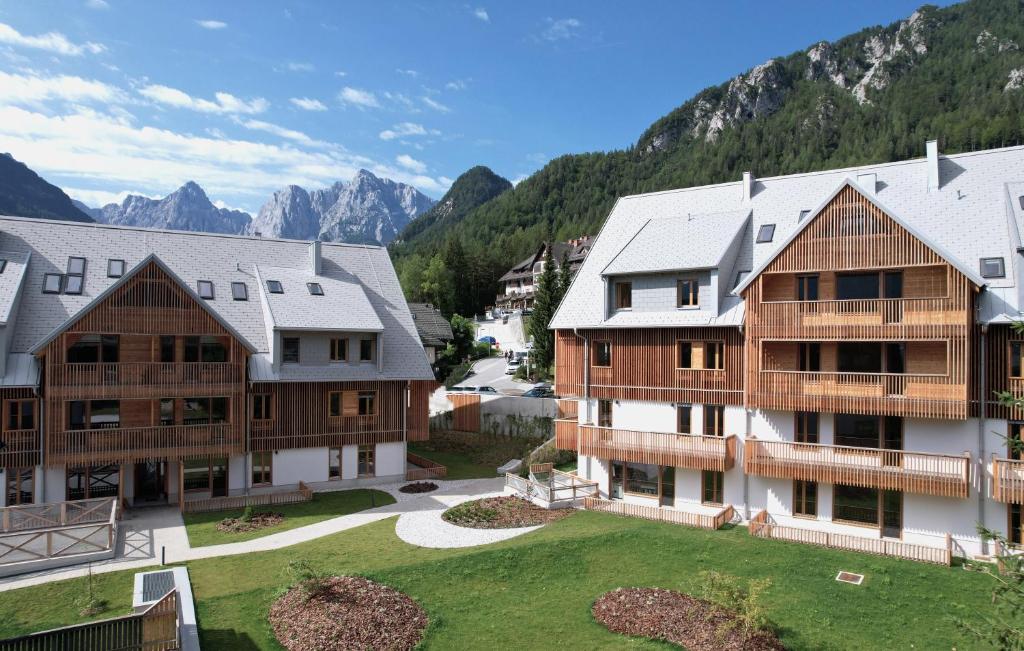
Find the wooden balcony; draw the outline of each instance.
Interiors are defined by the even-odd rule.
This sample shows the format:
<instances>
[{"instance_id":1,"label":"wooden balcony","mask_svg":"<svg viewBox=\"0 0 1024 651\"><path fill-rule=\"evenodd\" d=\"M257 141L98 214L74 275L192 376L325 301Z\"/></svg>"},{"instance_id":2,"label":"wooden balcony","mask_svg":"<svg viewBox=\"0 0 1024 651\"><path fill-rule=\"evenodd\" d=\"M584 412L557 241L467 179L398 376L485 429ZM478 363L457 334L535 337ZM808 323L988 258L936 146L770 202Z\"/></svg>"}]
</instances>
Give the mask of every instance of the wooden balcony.
<instances>
[{"instance_id":1,"label":"wooden balcony","mask_svg":"<svg viewBox=\"0 0 1024 651\"><path fill-rule=\"evenodd\" d=\"M161 426L63 431L52 434L47 442L48 460L56 464L129 463L146 460L208 456L225 456L244 453L244 427L230 423L175 425Z\"/></svg>"},{"instance_id":2,"label":"wooden balcony","mask_svg":"<svg viewBox=\"0 0 1024 651\"><path fill-rule=\"evenodd\" d=\"M993 467L992 498L998 501L1008 503L1024 504L1024 460L1018 460L993 457Z\"/></svg>"},{"instance_id":3,"label":"wooden balcony","mask_svg":"<svg viewBox=\"0 0 1024 651\"><path fill-rule=\"evenodd\" d=\"M860 413L929 418L966 418L968 405L967 384L953 382L950 377L942 375L910 374L811 372L786 371L761 371L754 376L755 383L750 387L747 400L748 406L770 409L840 413Z\"/></svg>"},{"instance_id":4,"label":"wooden balcony","mask_svg":"<svg viewBox=\"0 0 1024 651\"><path fill-rule=\"evenodd\" d=\"M0 433L0 440L4 445L0 452L0 467L21 468L33 466L40 463L40 431L34 430L10 430Z\"/></svg>"},{"instance_id":5,"label":"wooden balcony","mask_svg":"<svg viewBox=\"0 0 1024 651\"><path fill-rule=\"evenodd\" d=\"M747 439L744 448L744 470L747 474L786 479L793 479L900 491L949 497L966 498L969 492L971 459L969 454L958 456L866 448Z\"/></svg>"},{"instance_id":6,"label":"wooden balcony","mask_svg":"<svg viewBox=\"0 0 1024 651\"><path fill-rule=\"evenodd\" d=\"M736 437L732 435L724 437L636 431L580 425L580 454L606 459L712 471L722 471L733 468L736 448ZM558 437L556 424L556 447Z\"/></svg>"},{"instance_id":7,"label":"wooden balcony","mask_svg":"<svg viewBox=\"0 0 1024 651\"><path fill-rule=\"evenodd\" d=\"M200 363L78 363L56 364L47 367L47 389L54 395L69 399L78 397L95 399L104 398L141 398L164 397L183 392L194 393L200 389L203 394L212 392L221 394L243 389L244 383L244 366L233 363Z\"/></svg>"},{"instance_id":8,"label":"wooden balcony","mask_svg":"<svg viewBox=\"0 0 1024 651\"><path fill-rule=\"evenodd\" d=\"M766 301L759 305L756 320L748 326L757 335L784 338L835 340L943 338L965 333L971 321L971 315L968 310L956 308L955 304L947 298L904 298L900 299L794 301Z\"/></svg>"}]
</instances>

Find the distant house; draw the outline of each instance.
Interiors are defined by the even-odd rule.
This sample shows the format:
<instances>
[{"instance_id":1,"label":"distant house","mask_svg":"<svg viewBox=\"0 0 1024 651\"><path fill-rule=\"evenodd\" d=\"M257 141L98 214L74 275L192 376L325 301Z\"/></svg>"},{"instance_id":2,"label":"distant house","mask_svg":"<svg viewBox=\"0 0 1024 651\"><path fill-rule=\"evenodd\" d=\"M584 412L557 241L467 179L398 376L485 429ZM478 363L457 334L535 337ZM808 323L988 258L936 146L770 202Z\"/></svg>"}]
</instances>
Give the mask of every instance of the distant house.
<instances>
[{"instance_id":1,"label":"distant house","mask_svg":"<svg viewBox=\"0 0 1024 651\"><path fill-rule=\"evenodd\" d=\"M567 242L543 243L533 254L521 261L499 279L502 293L496 297L495 307L508 310L533 308L535 288L543 270L547 249L550 245L552 252L552 258L556 266L560 266L563 259L567 260L573 275L582 264L591 247L594 238L585 235Z\"/></svg>"},{"instance_id":2,"label":"distant house","mask_svg":"<svg viewBox=\"0 0 1024 651\"><path fill-rule=\"evenodd\" d=\"M431 364L436 362L438 352L445 349L447 345L454 337L450 324L444 317L440 311L428 303L410 303L409 307L420 338Z\"/></svg>"}]
</instances>

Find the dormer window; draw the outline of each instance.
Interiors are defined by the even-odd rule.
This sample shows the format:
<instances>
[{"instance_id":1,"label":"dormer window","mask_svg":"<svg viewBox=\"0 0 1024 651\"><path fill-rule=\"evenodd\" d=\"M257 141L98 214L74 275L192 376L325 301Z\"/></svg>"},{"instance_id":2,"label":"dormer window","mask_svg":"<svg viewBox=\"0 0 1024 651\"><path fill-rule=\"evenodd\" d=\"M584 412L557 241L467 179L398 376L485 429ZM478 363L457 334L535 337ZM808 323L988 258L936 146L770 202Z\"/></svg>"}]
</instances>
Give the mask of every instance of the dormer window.
<instances>
[{"instance_id":1,"label":"dormer window","mask_svg":"<svg viewBox=\"0 0 1024 651\"><path fill-rule=\"evenodd\" d=\"M742 270L737 272L736 278L735 280L734 287L739 286L745 279L749 274L751 270Z\"/></svg>"},{"instance_id":2,"label":"dormer window","mask_svg":"<svg viewBox=\"0 0 1024 651\"><path fill-rule=\"evenodd\" d=\"M214 300L214 286L211 280L199 280L197 283L197 288L200 298L207 300Z\"/></svg>"},{"instance_id":3,"label":"dormer window","mask_svg":"<svg viewBox=\"0 0 1024 651\"><path fill-rule=\"evenodd\" d=\"M310 294L316 296L323 296L324 292L321 285L319 283L311 282L307 283L307 287Z\"/></svg>"},{"instance_id":4,"label":"dormer window","mask_svg":"<svg viewBox=\"0 0 1024 651\"><path fill-rule=\"evenodd\" d=\"M772 242L775 229L775 224L764 224L760 226L756 240L757 243L767 243Z\"/></svg>"},{"instance_id":5,"label":"dormer window","mask_svg":"<svg viewBox=\"0 0 1024 651\"><path fill-rule=\"evenodd\" d=\"M980 273L983 278L1005 278L1005 266L1003 257L994 257L992 258L982 258L980 261Z\"/></svg>"},{"instance_id":6,"label":"dormer window","mask_svg":"<svg viewBox=\"0 0 1024 651\"><path fill-rule=\"evenodd\" d=\"M632 282L615 282L615 309L620 310L625 310L632 309Z\"/></svg>"},{"instance_id":7,"label":"dormer window","mask_svg":"<svg viewBox=\"0 0 1024 651\"><path fill-rule=\"evenodd\" d=\"M677 290L677 307L684 308L695 308L699 306L699 285L697 279L683 279L678 281Z\"/></svg>"},{"instance_id":8,"label":"dormer window","mask_svg":"<svg viewBox=\"0 0 1024 651\"><path fill-rule=\"evenodd\" d=\"M267 280L266 284L268 292L272 294L283 294L283 287L281 282L277 280Z\"/></svg>"},{"instance_id":9,"label":"dormer window","mask_svg":"<svg viewBox=\"0 0 1024 651\"><path fill-rule=\"evenodd\" d=\"M374 359L375 339L360 339L360 362L372 362Z\"/></svg>"},{"instance_id":10,"label":"dormer window","mask_svg":"<svg viewBox=\"0 0 1024 651\"><path fill-rule=\"evenodd\" d=\"M55 273L44 274L44 281L42 290L44 294L59 294L61 290L63 282L63 275Z\"/></svg>"},{"instance_id":11,"label":"dormer window","mask_svg":"<svg viewBox=\"0 0 1024 651\"><path fill-rule=\"evenodd\" d=\"M123 276L125 272L125 261L120 259L109 259L107 269L107 278L119 278Z\"/></svg>"},{"instance_id":12,"label":"dormer window","mask_svg":"<svg viewBox=\"0 0 1024 651\"><path fill-rule=\"evenodd\" d=\"M244 282L231 282L232 299L236 301L248 301L248 296L247 287Z\"/></svg>"}]
</instances>

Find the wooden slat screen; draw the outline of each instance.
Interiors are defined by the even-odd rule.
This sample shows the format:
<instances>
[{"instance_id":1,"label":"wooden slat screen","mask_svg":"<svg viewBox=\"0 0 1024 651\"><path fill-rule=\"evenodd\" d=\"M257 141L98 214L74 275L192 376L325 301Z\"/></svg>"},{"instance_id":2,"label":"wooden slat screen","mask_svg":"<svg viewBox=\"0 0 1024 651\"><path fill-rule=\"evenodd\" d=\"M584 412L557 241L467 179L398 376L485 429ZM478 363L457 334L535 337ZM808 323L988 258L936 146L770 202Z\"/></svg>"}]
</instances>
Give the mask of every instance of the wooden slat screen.
<instances>
[{"instance_id":1,"label":"wooden slat screen","mask_svg":"<svg viewBox=\"0 0 1024 651\"><path fill-rule=\"evenodd\" d=\"M4 448L0 452L0 468L25 468L37 465L41 462L40 437L39 432L41 402L31 388L2 388L0 392L0 407L3 411L0 415L0 439L4 444ZM36 427L31 429L10 428L8 405L8 400L32 400Z\"/></svg>"},{"instance_id":2,"label":"wooden slat screen","mask_svg":"<svg viewBox=\"0 0 1024 651\"><path fill-rule=\"evenodd\" d=\"M451 393L447 395L453 406L453 427L456 431L479 432L481 427L480 394Z\"/></svg>"}]
</instances>

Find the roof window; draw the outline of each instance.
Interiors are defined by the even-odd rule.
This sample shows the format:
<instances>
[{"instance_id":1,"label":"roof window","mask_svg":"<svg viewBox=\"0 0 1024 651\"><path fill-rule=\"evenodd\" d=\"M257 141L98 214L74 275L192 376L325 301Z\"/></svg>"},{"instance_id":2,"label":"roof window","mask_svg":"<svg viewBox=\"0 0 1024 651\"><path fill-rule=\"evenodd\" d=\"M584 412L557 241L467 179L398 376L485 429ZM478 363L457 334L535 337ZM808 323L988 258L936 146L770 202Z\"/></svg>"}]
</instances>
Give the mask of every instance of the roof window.
<instances>
[{"instance_id":1,"label":"roof window","mask_svg":"<svg viewBox=\"0 0 1024 651\"><path fill-rule=\"evenodd\" d=\"M775 228L775 224L764 224L760 226L756 240L757 243L767 243L772 241L773 239Z\"/></svg>"},{"instance_id":2,"label":"roof window","mask_svg":"<svg viewBox=\"0 0 1024 651\"><path fill-rule=\"evenodd\" d=\"M995 257L991 258L981 258L980 263L980 273L983 278L1001 278L1005 277L1005 270L1004 259L1001 257Z\"/></svg>"},{"instance_id":3,"label":"roof window","mask_svg":"<svg viewBox=\"0 0 1024 651\"><path fill-rule=\"evenodd\" d=\"M44 274L43 293L48 294L59 294L61 290L63 282L63 275L56 273L49 273Z\"/></svg>"},{"instance_id":4,"label":"roof window","mask_svg":"<svg viewBox=\"0 0 1024 651\"><path fill-rule=\"evenodd\" d=\"M269 292L273 294L283 294L283 287L281 282L277 280L267 280L266 285Z\"/></svg>"},{"instance_id":5,"label":"roof window","mask_svg":"<svg viewBox=\"0 0 1024 651\"><path fill-rule=\"evenodd\" d=\"M125 261L121 259L108 259L107 274L107 278L119 278L123 276L125 272Z\"/></svg>"},{"instance_id":6,"label":"roof window","mask_svg":"<svg viewBox=\"0 0 1024 651\"><path fill-rule=\"evenodd\" d=\"M214 286L211 280L199 280L197 283L197 287L200 298L208 300L214 300Z\"/></svg>"},{"instance_id":7,"label":"roof window","mask_svg":"<svg viewBox=\"0 0 1024 651\"><path fill-rule=\"evenodd\" d=\"M311 295L318 296L323 296L324 294L322 287L319 283L311 282L307 283L307 287Z\"/></svg>"},{"instance_id":8,"label":"roof window","mask_svg":"<svg viewBox=\"0 0 1024 651\"><path fill-rule=\"evenodd\" d=\"M0 274L2 274L6 268L7 260L5 259L0 258Z\"/></svg>"},{"instance_id":9,"label":"roof window","mask_svg":"<svg viewBox=\"0 0 1024 651\"><path fill-rule=\"evenodd\" d=\"M799 214L798 222L802 222L809 214L811 211L808 209L804 209L806 210L801 210Z\"/></svg>"},{"instance_id":10,"label":"roof window","mask_svg":"<svg viewBox=\"0 0 1024 651\"><path fill-rule=\"evenodd\" d=\"M1018 198L1022 210L1024 210L1024 195L1020 195Z\"/></svg>"},{"instance_id":11,"label":"roof window","mask_svg":"<svg viewBox=\"0 0 1024 651\"><path fill-rule=\"evenodd\" d=\"M751 270L742 270L737 272L736 278L735 280L734 287L739 286L745 279L749 274Z\"/></svg>"},{"instance_id":12,"label":"roof window","mask_svg":"<svg viewBox=\"0 0 1024 651\"><path fill-rule=\"evenodd\" d=\"M71 295L81 295L83 291L84 281L84 277L79 274L68 274L65 282L64 293Z\"/></svg>"},{"instance_id":13,"label":"roof window","mask_svg":"<svg viewBox=\"0 0 1024 651\"><path fill-rule=\"evenodd\" d=\"M82 257L69 257L67 267L67 274L72 275L85 275L86 259Z\"/></svg>"},{"instance_id":14,"label":"roof window","mask_svg":"<svg viewBox=\"0 0 1024 651\"><path fill-rule=\"evenodd\" d=\"M232 282L231 285L232 296L234 301L247 301L248 299L247 285L243 282Z\"/></svg>"}]
</instances>

